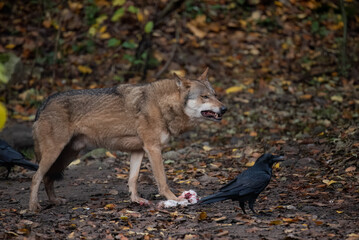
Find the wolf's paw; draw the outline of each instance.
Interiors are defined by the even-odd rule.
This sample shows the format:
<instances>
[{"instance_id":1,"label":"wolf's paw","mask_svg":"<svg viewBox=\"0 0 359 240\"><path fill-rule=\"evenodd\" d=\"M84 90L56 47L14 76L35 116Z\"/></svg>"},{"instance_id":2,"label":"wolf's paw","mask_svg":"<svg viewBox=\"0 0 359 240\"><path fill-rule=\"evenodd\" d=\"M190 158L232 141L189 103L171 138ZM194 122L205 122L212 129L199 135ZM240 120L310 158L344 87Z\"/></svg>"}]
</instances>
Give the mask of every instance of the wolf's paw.
<instances>
[{"instance_id":1,"label":"wolf's paw","mask_svg":"<svg viewBox=\"0 0 359 240\"><path fill-rule=\"evenodd\" d=\"M131 198L131 201L135 203L137 203L142 206L149 206L153 204L150 202L150 201L143 198L137 197L133 197L135 198Z\"/></svg>"},{"instance_id":2,"label":"wolf's paw","mask_svg":"<svg viewBox=\"0 0 359 240\"><path fill-rule=\"evenodd\" d=\"M57 197L53 199L50 199L50 202L55 205L61 205L66 203L67 202L65 198Z\"/></svg>"},{"instance_id":3,"label":"wolf's paw","mask_svg":"<svg viewBox=\"0 0 359 240\"><path fill-rule=\"evenodd\" d=\"M29 206L29 210L32 212L39 212L41 209L41 207L39 203L30 203Z\"/></svg>"}]
</instances>

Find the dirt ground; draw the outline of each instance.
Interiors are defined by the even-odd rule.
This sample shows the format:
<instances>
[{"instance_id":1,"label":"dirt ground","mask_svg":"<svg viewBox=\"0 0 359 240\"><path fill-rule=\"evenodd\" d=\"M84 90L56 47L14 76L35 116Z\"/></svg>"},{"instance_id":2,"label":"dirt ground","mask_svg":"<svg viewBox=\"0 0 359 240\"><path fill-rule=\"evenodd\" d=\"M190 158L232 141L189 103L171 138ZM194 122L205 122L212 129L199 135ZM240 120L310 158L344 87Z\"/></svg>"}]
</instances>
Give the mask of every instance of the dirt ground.
<instances>
[{"instance_id":1,"label":"dirt ground","mask_svg":"<svg viewBox=\"0 0 359 240\"><path fill-rule=\"evenodd\" d=\"M37 214L28 213L27 208L32 173L18 169L10 175L10 179L0 181L0 239L150 239L285 239L358 239L359 207L357 190L352 194L343 194L357 189L357 182L347 182L345 189L338 183L326 184L321 181L324 171L315 164L299 163L289 154L283 166L274 169L274 176L270 184L257 200L255 207L259 214L243 214L236 202L227 201L205 206L195 205L184 207L160 209L155 206L162 198L158 196L147 158L143 163L140 179L140 192L142 196L152 201L154 206L141 206L130 202L126 184L129 167L128 157L124 154L118 153L116 158L105 156L87 157L80 162L69 167L63 180L56 184L56 192L68 200L67 204L60 206L49 206L43 187L40 191L40 197L43 210ZM171 188L178 194L185 190L194 189L201 198L217 190L226 180L234 177L239 172L243 171L246 167L235 168L236 161L230 160L219 163L216 158L207 158L199 142L183 148L165 153L166 167ZM215 151L227 153L225 147ZM175 163L170 159L175 156L179 157Z\"/></svg>"}]
</instances>

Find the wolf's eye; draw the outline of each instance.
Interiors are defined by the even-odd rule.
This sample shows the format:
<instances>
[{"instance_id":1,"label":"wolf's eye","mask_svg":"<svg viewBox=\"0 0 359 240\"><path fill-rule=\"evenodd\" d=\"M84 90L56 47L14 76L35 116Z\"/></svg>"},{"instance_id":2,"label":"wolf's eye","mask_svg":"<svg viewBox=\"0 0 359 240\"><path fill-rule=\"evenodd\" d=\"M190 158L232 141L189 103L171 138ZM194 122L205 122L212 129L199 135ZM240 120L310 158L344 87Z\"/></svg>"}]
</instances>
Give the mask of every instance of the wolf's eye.
<instances>
[{"instance_id":1,"label":"wolf's eye","mask_svg":"<svg viewBox=\"0 0 359 240\"><path fill-rule=\"evenodd\" d=\"M204 99L208 99L210 97L207 95L202 95L201 97Z\"/></svg>"}]
</instances>

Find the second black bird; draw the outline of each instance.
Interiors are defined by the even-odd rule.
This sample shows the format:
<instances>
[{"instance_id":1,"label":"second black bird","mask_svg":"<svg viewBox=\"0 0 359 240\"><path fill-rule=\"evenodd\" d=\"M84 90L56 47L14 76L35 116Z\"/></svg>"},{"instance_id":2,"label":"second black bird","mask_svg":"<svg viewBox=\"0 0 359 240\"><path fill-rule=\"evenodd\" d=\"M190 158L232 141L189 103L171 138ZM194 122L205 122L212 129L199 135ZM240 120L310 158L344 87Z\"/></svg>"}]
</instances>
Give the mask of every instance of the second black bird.
<instances>
[{"instance_id":1,"label":"second black bird","mask_svg":"<svg viewBox=\"0 0 359 240\"><path fill-rule=\"evenodd\" d=\"M233 201L239 201L239 205L245 214L245 202L248 202L249 206L253 213L255 213L254 208L254 204L258 196L266 187L269 183L272 175L272 167L275 162L283 161L283 156L279 156L268 154L264 154L256 160L254 166L244 171L226 185L220 188L219 192L201 199L198 204L207 204L225 200L230 199Z\"/></svg>"},{"instance_id":2,"label":"second black bird","mask_svg":"<svg viewBox=\"0 0 359 240\"><path fill-rule=\"evenodd\" d=\"M26 160L22 154L18 152L14 149L6 142L2 140L0 140L0 166L3 166L7 168L8 172L6 178L8 178L10 172L12 167L16 165L23 167L27 169L35 171L38 169L38 165Z\"/></svg>"}]
</instances>

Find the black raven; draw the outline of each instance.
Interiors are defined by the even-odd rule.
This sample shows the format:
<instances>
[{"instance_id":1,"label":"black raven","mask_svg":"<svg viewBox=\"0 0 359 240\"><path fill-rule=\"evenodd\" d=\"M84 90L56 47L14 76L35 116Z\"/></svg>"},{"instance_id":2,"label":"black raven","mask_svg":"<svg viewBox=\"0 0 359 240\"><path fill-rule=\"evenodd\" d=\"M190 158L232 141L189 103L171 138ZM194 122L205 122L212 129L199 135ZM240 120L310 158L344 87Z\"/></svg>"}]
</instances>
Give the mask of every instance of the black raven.
<instances>
[{"instance_id":1,"label":"black raven","mask_svg":"<svg viewBox=\"0 0 359 240\"><path fill-rule=\"evenodd\" d=\"M2 140L0 140L0 166L3 166L7 168L8 172L6 178L8 178L10 172L12 167L16 165L18 165L27 169L35 171L38 169L38 165L31 162L25 159L23 155L15 150L6 142Z\"/></svg>"},{"instance_id":2,"label":"black raven","mask_svg":"<svg viewBox=\"0 0 359 240\"><path fill-rule=\"evenodd\" d=\"M244 206L247 201L252 212L255 213L253 206L255 201L258 196L266 187L269 183L272 175L272 165L277 162L283 161L284 156L279 156L268 154L264 154L256 160L254 166L244 171L240 174L234 179L220 189L219 192L201 199L198 204L206 204L225 200L230 199L233 201L239 201L239 204L244 213L246 214Z\"/></svg>"}]
</instances>

